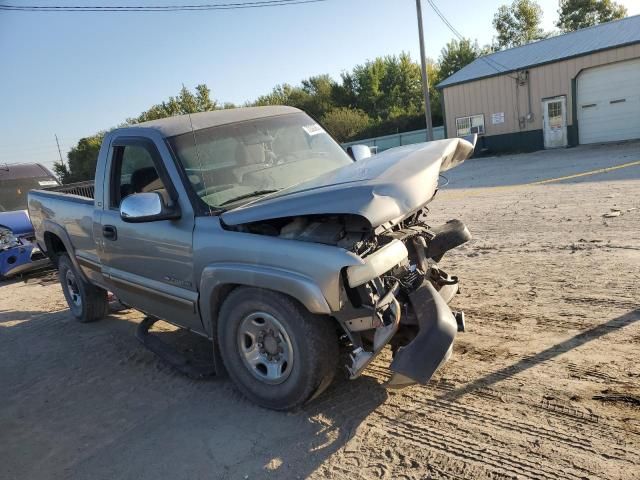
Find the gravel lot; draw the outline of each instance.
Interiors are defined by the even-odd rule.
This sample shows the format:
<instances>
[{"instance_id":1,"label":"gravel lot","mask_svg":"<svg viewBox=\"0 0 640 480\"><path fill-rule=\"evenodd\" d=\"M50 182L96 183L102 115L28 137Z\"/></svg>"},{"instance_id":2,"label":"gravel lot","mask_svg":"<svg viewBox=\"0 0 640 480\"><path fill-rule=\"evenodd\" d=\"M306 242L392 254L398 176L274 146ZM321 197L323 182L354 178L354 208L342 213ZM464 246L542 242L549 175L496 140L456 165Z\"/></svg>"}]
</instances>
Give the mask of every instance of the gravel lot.
<instances>
[{"instance_id":1,"label":"gravel lot","mask_svg":"<svg viewBox=\"0 0 640 480\"><path fill-rule=\"evenodd\" d=\"M260 409L245 400L227 379L192 380L173 371L135 341L134 332L142 314L130 310L114 314L96 324L78 324L70 317L54 274L0 286L0 479L84 478L89 479L216 479L220 478L457 479L639 479L640 470L640 179L610 181L605 174L590 182L448 190L439 193L432 205L434 223L460 217L470 227L475 240L444 257L444 267L462 279L462 292L453 303L467 312L467 332L458 336L453 358L428 386L387 393L380 385L388 376L385 359L378 360L361 379L351 382L341 380L299 413L285 414ZM169 326L161 326L161 335L198 354L205 346ZM620 217L602 218L611 209L620 209ZM636 145L635 160L640 159L640 148Z\"/></svg>"}]
</instances>

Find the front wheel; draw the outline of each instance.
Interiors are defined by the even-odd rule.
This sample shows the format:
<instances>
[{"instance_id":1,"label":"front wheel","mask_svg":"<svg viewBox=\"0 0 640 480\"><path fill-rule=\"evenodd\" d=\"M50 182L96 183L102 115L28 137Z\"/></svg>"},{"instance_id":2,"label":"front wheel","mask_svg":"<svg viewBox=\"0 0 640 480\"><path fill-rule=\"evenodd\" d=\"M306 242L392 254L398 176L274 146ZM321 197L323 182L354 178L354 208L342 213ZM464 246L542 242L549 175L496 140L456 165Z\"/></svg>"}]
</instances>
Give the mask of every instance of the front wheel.
<instances>
[{"instance_id":1,"label":"front wheel","mask_svg":"<svg viewBox=\"0 0 640 480\"><path fill-rule=\"evenodd\" d=\"M272 291L247 287L241 287L232 291L223 304L219 314L218 329L218 341L222 358L230 377L241 391L251 400L264 407L277 410L289 410L299 407L311 398L321 393L331 382L337 368L338 352L338 338L333 321L329 318L312 314L296 301L285 295Z\"/></svg>"},{"instance_id":2,"label":"front wheel","mask_svg":"<svg viewBox=\"0 0 640 480\"><path fill-rule=\"evenodd\" d=\"M59 278L65 298L72 314L79 322L86 323L95 321L100 319L107 315L109 306L106 291L84 281L73 265L68 255L64 254L58 258L58 268Z\"/></svg>"}]
</instances>

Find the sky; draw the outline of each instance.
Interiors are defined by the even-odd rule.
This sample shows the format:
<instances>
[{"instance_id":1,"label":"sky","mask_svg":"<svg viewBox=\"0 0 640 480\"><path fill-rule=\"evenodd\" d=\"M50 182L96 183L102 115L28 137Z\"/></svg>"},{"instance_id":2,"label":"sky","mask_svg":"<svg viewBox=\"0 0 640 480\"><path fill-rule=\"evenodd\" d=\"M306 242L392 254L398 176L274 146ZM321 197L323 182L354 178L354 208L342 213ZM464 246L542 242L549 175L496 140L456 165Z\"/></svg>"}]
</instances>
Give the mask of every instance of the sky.
<instances>
[{"instance_id":1,"label":"sky","mask_svg":"<svg viewBox=\"0 0 640 480\"><path fill-rule=\"evenodd\" d=\"M269 91L279 83L297 84L309 76L327 73L338 79L342 72L375 57L409 52L414 59L419 59L415 0L328 0L324 2L282 7L220 11L158 13L100 13L0 12L0 163L37 162L50 166L59 158L54 136L58 135L63 156L81 138L115 126L177 93L183 84L192 90L199 83L207 83L217 101L241 104ZM459 33L484 45L490 43L495 33L490 22L497 8L510 0L433 0ZM221 0L107 0L3 0L4 5L143 5L221 3ZM423 1L426 55L435 59L453 35L431 9L427 2ZM544 12L543 28L551 31L557 18L557 0L537 0ZM627 7L630 15L640 14L640 0L617 0Z\"/></svg>"}]
</instances>

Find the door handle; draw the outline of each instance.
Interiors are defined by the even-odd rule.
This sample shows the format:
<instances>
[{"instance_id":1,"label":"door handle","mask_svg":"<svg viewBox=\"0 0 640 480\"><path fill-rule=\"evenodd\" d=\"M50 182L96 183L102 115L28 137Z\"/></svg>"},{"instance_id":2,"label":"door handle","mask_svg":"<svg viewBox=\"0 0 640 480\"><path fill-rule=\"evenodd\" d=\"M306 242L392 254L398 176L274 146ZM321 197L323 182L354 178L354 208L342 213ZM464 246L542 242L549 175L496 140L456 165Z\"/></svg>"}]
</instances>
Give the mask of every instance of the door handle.
<instances>
[{"instance_id":1,"label":"door handle","mask_svg":"<svg viewBox=\"0 0 640 480\"><path fill-rule=\"evenodd\" d=\"M117 240L117 230L115 226L111 225L104 225L102 230L104 239L105 238L113 241Z\"/></svg>"}]
</instances>

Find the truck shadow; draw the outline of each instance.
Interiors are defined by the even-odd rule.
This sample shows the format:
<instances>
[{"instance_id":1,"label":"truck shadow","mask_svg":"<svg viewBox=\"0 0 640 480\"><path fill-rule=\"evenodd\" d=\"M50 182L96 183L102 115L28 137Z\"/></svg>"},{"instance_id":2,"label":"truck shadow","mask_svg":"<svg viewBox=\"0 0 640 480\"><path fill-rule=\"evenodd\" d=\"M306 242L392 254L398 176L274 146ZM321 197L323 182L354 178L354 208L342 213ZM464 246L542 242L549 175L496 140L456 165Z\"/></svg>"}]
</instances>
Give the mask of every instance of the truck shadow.
<instances>
[{"instance_id":1,"label":"truck shadow","mask_svg":"<svg viewBox=\"0 0 640 480\"><path fill-rule=\"evenodd\" d=\"M528 356L509 366L490 373L462 387L442 395L439 400L454 401L467 394L480 389L485 388L543 363L549 361L562 354L595 340L607 334L625 327L634 323L640 321L640 309L635 309L623 315L610 320L580 333L569 339L552 346L538 353Z\"/></svg>"},{"instance_id":2,"label":"truck shadow","mask_svg":"<svg viewBox=\"0 0 640 480\"><path fill-rule=\"evenodd\" d=\"M243 397L226 374L195 380L185 380L197 383L203 391L216 392L216 409L212 412L210 402L189 404L193 414L201 408L198 421L200 425L191 441L217 445L222 448L202 452L201 459L217 462L219 457L224 458L225 472L231 478L306 478L321 467L325 460L337 453L355 451L357 447L353 440L365 420L376 408L387 400L387 392L374 377L363 376L354 381L349 381L342 365L330 388L295 412L277 412L258 407ZM208 340L180 330L158 332L151 330L159 339L198 360L207 359L211 354L211 346ZM349 471L349 465L344 465L345 471ZM238 449L237 442L244 446ZM156 357L157 362L163 361Z\"/></svg>"},{"instance_id":3,"label":"truck shadow","mask_svg":"<svg viewBox=\"0 0 640 480\"><path fill-rule=\"evenodd\" d=\"M334 454L342 455L353 447L352 440L367 417L388 397L376 378L364 376L349 382L343 372L326 392L296 412L275 412L258 407L243 397L227 377L212 377L202 380L188 378L165 364L135 339L134 334L141 317L127 312L115 313L94 324L78 324L67 311L49 313L22 311L17 308L0 312L0 357L5 359L0 366L0 376L7 388L0 417L0 423L7 426L0 437L11 440L2 451L11 471L19 473L18 478L42 478L42 471L54 477L100 478L304 478L321 469L324 462ZM209 341L180 330L167 330L156 333L164 340L197 356L210 353ZM21 460L25 451L38 461L25 463ZM345 471L358 469L344 464Z\"/></svg>"}]
</instances>

